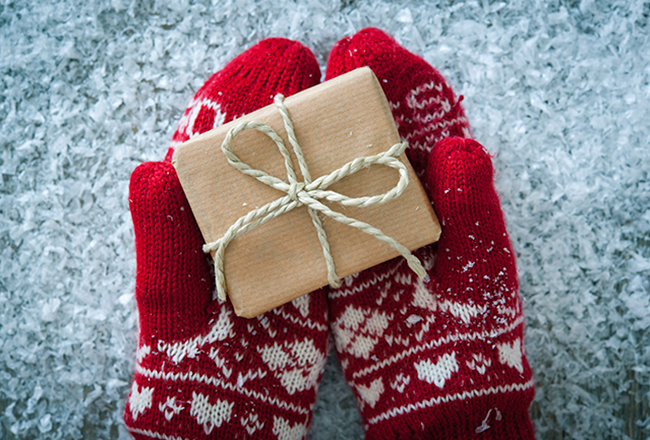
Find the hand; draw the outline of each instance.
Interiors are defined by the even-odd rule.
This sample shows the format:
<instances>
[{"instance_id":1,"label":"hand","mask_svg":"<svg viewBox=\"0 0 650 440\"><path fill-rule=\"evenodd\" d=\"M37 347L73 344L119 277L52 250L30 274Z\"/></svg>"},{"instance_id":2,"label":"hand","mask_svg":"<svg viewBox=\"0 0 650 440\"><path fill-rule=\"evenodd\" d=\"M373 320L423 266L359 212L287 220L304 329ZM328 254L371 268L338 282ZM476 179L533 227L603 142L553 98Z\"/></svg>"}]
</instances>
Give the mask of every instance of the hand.
<instances>
[{"instance_id":1,"label":"hand","mask_svg":"<svg viewBox=\"0 0 650 440\"><path fill-rule=\"evenodd\" d=\"M427 269L428 277L419 281L400 257L345 279L343 287L329 291L330 321L341 366L358 402L368 439L490 438L495 439L534 438L527 411L534 394L532 374L524 353L522 305L519 297L514 252L507 235L499 201L493 186L493 171L490 157L480 144L470 139L469 127L460 103L442 76L423 60L400 47L393 39L377 29L367 29L338 43L328 61L328 78L364 65L372 67L386 93L401 135L411 144L406 153L426 188L441 222L442 234L439 243L419 249L416 253Z\"/></svg>"},{"instance_id":2,"label":"hand","mask_svg":"<svg viewBox=\"0 0 650 440\"><path fill-rule=\"evenodd\" d=\"M300 439L306 436L327 351L327 308L323 290L314 292L250 320L236 317L230 303L213 301L213 279L208 258L202 251L203 239L170 161L173 147L164 161L141 164L132 174L130 189L130 206L135 229L137 262L136 296L139 313L140 333L134 377L124 416L129 431L137 438L267 438ZM319 68L312 54L300 44L282 39L269 39L261 42L238 57L209 79L190 104L172 140L176 143L270 103L275 93L290 95L315 84L320 78Z\"/></svg>"}]
</instances>

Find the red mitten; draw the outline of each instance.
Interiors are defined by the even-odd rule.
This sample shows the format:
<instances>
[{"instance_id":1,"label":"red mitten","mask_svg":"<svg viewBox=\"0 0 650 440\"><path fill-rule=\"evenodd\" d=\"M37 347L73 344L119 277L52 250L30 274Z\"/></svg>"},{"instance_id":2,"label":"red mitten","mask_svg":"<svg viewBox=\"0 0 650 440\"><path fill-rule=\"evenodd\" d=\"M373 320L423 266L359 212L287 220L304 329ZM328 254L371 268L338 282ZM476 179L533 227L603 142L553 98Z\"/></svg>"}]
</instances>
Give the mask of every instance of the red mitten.
<instances>
[{"instance_id":1,"label":"red mitten","mask_svg":"<svg viewBox=\"0 0 650 440\"><path fill-rule=\"evenodd\" d=\"M409 141L408 156L426 188L442 224L442 235L438 244L419 249L416 253L427 269L428 278L420 281L400 257L345 279L343 287L329 292L330 322L343 371L356 396L368 439L410 439L423 438L468 439L472 438L503 439L534 438L527 410L534 395L532 374L524 353L522 305L519 296L514 253L507 234L499 201L493 185L493 170L489 154L471 138L468 123L461 105L444 78L421 58L408 52L387 35L376 29L367 29L338 43L330 55L326 75L333 77L364 65L370 66L377 76L390 102L401 136Z\"/></svg>"},{"instance_id":2,"label":"red mitten","mask_svg":"<svg viewBox=\"0 0 650 440\"><path fill-rule=\"evenodd\" d=\"M250 320L236 317L230 304L212 300L213 280L209 258L202 251L203 240L172 165L170 149L165 162L143 164L133 172L130 189L130 205L135 231L137 260L136 298L139 312L139 340L135 373L124 416L129 431L137 438L228 438L266 438L299 439L306 436L326 356L327 332L327 310L324 292L317 291ZM300 44L282 39L271 39L260 42L213 75L199 91L185 113L173 140L177 143L270 103L277 93L289 95L316 84L320 78L319 67L311 52Z\"/></svg>"}]
</instances>

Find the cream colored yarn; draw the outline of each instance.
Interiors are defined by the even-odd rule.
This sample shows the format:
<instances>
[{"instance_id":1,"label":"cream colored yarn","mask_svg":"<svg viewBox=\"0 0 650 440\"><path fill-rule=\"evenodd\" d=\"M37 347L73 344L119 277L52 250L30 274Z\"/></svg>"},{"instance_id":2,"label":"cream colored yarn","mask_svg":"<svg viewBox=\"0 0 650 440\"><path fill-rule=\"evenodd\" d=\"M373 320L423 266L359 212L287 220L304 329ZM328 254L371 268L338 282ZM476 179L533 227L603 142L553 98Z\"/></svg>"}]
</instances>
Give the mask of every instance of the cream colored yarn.
<instances>
[{"instance_id":1,"label":"cream colored yarn","mask_svg":"<svg viewBox=\"0 0 650 440\"><path fill-rule=\"evenodd\" d=\"M244 233L276 217L300 206L306 206L315 228L322 248L328 271L328 282L333 287L339 287L342 283L336 272L327 237L318 213L325 215L337 221L360 230L386 243L398 251L407 261L410 268L422 279L426 276L425 270L418 259L405 247L373 226L334 211L318 200L335 201L345 206L365 207L384 203L400 196L406 188L409 182L406 166L397 158L406 150L407 142L401 142L394 145L387 151L376 155L357 158L325 176L312 180L304 156L295 136L293 124L286 108L283 95L279 94L275 96L274 102L282 116L289 141L295 154L304 180L299 182L291 158L283 139L269 126L257 121L243 122L230 130L223 142L221 148L231 166L262 183L288 194L253 210L236 221L219 240L204 245L203 250L207 253L215 251L214 262L217 294L220 299L226 300L226 280L224 270L224 257L226 249L230 242ZM237 135L249 129L254 129L263 133L273 140L285 162L288 183L244 163L232 151L231 143ZM365 197L352 198L327 189L332 184L373 164L388 166L399 171L399 180L395 187L383 194Z\"/></svg>"}]
</instances>

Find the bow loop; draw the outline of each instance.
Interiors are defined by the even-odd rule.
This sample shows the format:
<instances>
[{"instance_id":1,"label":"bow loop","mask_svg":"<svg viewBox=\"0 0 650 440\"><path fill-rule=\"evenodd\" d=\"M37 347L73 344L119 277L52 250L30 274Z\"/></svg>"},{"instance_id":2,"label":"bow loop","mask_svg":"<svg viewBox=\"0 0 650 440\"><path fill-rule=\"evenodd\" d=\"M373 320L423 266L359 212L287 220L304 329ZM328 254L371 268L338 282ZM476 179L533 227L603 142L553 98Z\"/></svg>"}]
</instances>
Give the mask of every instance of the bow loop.
<instances>
[{"instance_id":1,"label":"bow loop","mask_svg":"<svg viewBox=\"0 0 650 440\"><path fill-rule=\"evenodd\" d=\"M392 146L388 151L372 156L356 158L326 176L321 176L313 181L302 152L294 133L293 124L281 95L276 95L274 102L282 116L288 138L298 162L304 182L299 181L289 152L282 138L269 125L256 121L246 121L232 128L227 134L221 147L230 165L244 174L254 178L260 182L287 194L250 212L236 221L219 240L203 245L204 252L215 252L214 261L217 293L220 299L225 300L226 283L224 269L224 259L225 251L230 242L242 234L278 216L301 206L306 206L320 242L328 271L328 280L331 286L340 287L341 281L336 272L334 262L319 213L339 222L358 229L390 245L405 257L412 270L421 278L426 277L426 272L417 258L413 256L407 248L370 225L336 212L320 201L336 202L345 206L365 207L384 203L402 195L408 184L408 176L407 167L397 158L406 150L407 142L400 142ZM250 129L255 129L269 137L276 145L284 160L288 183L263 171L255 169L242 161L232 150L232 141L239 134ZM333 184L371 165L381 165L396 169L399 174L399 181L393 188L383 194L360 197L349 197L327 188Z\"/></svg>"}]
</instances>

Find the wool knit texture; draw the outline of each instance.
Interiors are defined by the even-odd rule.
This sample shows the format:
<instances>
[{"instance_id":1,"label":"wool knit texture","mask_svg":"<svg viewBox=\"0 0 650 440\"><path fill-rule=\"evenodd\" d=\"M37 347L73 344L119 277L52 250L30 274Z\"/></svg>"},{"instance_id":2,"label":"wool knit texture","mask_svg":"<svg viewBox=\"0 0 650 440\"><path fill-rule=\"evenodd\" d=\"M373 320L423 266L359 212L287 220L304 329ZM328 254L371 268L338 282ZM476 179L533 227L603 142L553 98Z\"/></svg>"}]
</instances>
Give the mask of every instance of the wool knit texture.
<instances>
[{"instance_id":1,"label":"wool knit texture","mask_svg":"<svg viewBox=\"0 0 650 440\"><path fill-rule=\"evenodd\" d=\"M519 295L514 253L507 234L499 201L494 188L491 159L482 146L470 138L469 126L459 99L441 75L421 58L406 51L389 36L376 29L367 29L341 41L331 51L326 76L331 78L363 65L369 65L377 76L388 98L401 136L410 143L407 154L431 199L442 225L442 236L438 243L415 251L429 273L423 282L413 275L402 258L397 258L345 279L342 288L329 290L330 323L340 363L357 399L368 439L471 439L529 439L534 437L527 410L534 395L532 374L524 352L522 307Z\"/></svg>"},{"instance_id":2,"label":"wool knit texture","mask_svg":"<svg viewBox=\"0 0 650 440\"><path fill-rule=\"evenodd\" d=\"M327 352L327 309L324 291L314 292L250 320L237 317L229 302L212 301L213 281L209 259L202 251L203 239L170 161L174 145L268 104L278 92L288 96L317 83L320 78L319 66L310 51L298 43L282 39L269 39L258 43L211 77L197 93L182 118L165 161L141 164L133 173L130 188L130 206L135 230L137 261L136 297L139 311L139 342L134 376L124 415L126 425L135 438L180 439L222 438L302 439L306 436Z\"/></svg>"}]
</instances>

